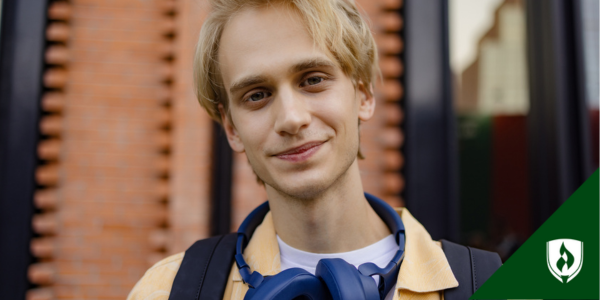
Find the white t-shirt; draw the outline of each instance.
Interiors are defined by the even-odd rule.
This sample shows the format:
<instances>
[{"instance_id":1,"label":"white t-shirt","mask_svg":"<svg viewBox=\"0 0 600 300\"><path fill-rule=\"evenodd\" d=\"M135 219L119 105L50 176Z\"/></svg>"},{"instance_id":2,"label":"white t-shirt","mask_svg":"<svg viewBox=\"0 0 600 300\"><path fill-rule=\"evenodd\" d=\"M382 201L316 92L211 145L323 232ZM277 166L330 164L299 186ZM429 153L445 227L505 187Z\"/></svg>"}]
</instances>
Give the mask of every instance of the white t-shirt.
<instances>
[{"instance_id":1,"label":"white t-shirt","mask_svg":"<svg viewBox=\"0 0 600 300\"><path fill-rule=\"evenodd\" d=\"M378 267L385 268L399 249L394 237L391 233L390 235L379 241L366 247L352 251L340 253L329 253L325 254L306 252L292 247L283 242L277 234L277 238L280 250L281 266L281 270L298 267L305 270L315 275L316 267L320 259L331 258L340 258L357 267L364 263L370 262L375 263ZM393 297L395 285L386 296L384 300L391 300ZM375 276L374 280L379 283L379 276Z\"/></svg>"}]
</instances>

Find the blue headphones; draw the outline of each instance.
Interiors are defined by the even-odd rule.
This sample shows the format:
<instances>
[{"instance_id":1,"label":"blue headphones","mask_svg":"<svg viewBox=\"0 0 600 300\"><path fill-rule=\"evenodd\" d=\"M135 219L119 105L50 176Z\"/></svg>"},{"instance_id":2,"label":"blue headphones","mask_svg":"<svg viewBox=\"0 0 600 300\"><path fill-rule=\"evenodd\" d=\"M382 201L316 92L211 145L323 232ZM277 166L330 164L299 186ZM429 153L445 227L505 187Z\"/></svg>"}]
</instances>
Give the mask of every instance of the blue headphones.
<instances>
[{"instance_id":1,"label":"blue headphones","mask_svg":"<svg viewBox=\"0 0 600 300\"><path fill-rule=\"evenodd\" d=\"M256 271L250 273L250 268L245 261L242 254L254 231L263 220L269 209L269 203L265 202L249 214L238 230L235 260L243 281L250 287L243 300L309 299L314 300L330 299L335 300L363 299L368 300L379 300L384 298L395 283L404 256L405 242L405 229L401 219L394 209L382 200L365 193L366 198L373 209L386 224L394 235L400 248L388 265L384 268L380 268L373 263L365 263L359 266L358 271L355 266L339 258L327 259L321 259L316 268L316 276L301 268L292 268L285 270L274 276L264 276ZM372 278L372 276L380 275L379 287Z\"/></svg>"}]
</instances>

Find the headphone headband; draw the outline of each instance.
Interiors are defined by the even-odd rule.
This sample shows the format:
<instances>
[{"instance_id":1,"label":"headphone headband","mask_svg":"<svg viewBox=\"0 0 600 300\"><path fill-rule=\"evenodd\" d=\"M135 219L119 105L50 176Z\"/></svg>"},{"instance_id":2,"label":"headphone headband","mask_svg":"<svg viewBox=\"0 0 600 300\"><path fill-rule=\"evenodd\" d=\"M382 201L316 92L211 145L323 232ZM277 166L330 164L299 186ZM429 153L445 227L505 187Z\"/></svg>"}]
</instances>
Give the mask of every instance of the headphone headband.
<instances>
[{"instance_id":1,"label":"headphone headband","mask_svg":"<svg viewBox=\"0 0 600 300\"><path fill-rule=\"evenodd\" d=\"M402 241L402 246L400 236L405 233L405 229L402 221L400 217L392 207L388 204L382 200L372 195L365 193L365 197L371 206L378 215L386 224L390 230L394 235L396 241L403 250L403 246L404 241Z\"/></svg>"},{"instance_id":2,"label":"headphone headband","mask_svg":"<svg viewBox=\"0 0 600 300\"><path fill-rule=\"evenodd\" d=\"M268 200L253 210L245 219L240 226L237 232L238 234L238 238L236 246L236 253L242 253L254 232L257 227L261 224L264 218L270 209Z\"/></svg>"}]
</instances>

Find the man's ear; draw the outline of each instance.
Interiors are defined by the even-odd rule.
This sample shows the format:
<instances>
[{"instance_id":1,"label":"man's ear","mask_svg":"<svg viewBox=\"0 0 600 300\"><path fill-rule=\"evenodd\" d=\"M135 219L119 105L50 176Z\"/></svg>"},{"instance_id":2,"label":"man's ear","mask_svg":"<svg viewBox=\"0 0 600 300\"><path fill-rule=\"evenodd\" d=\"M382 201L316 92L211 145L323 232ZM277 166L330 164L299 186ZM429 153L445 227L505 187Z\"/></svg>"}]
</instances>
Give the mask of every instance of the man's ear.
<instances>
[{"instance_id":1,"label":"man's ear","mask_svg":"<svg viewBox=\"0 0 600 300\"><path fill-rule=\"evenodd\" d=\"M219 104L218 107L224 129L227 136L228 142L233 151L240 152L245 152L244 146L234 125L230 119L229 115L225 111L222 104Z\"/></svg>"},{"instance_id":2,"label":"man's ear","mask_svg":"<svg viewBox=\"0 0 600 300\"><path fill-rule=\"evenodd\" d=\"M374 96L373 89L372 85L367 86L360 80L357 87L357 97L359 97L359 109L358 116L361 121L367 121L373 116L376 104Z\"/></svg>"}]
</instances>

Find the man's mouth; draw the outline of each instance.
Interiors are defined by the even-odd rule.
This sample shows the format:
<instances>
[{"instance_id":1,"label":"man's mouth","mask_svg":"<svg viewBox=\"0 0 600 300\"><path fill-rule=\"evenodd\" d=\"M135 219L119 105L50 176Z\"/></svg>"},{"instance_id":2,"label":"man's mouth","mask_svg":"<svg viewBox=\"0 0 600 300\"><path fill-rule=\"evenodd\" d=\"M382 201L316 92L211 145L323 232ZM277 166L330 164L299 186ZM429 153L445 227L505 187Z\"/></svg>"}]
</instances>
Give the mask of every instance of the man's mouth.
<instances>
[{"instance_id":1,"label":"man's mouth","mask_svg":"<svg viewBox=\"0 0 600 300\"><path fill-rule=\"evenodd\" d=\"M304 144L297 147L291 148L274 155L277 158L292 162L301 162L306 160L311 157L315 153L316 153L325 142L326 141L315 141L313 142L309 142Z\"/></svg>"}]
</instances>

